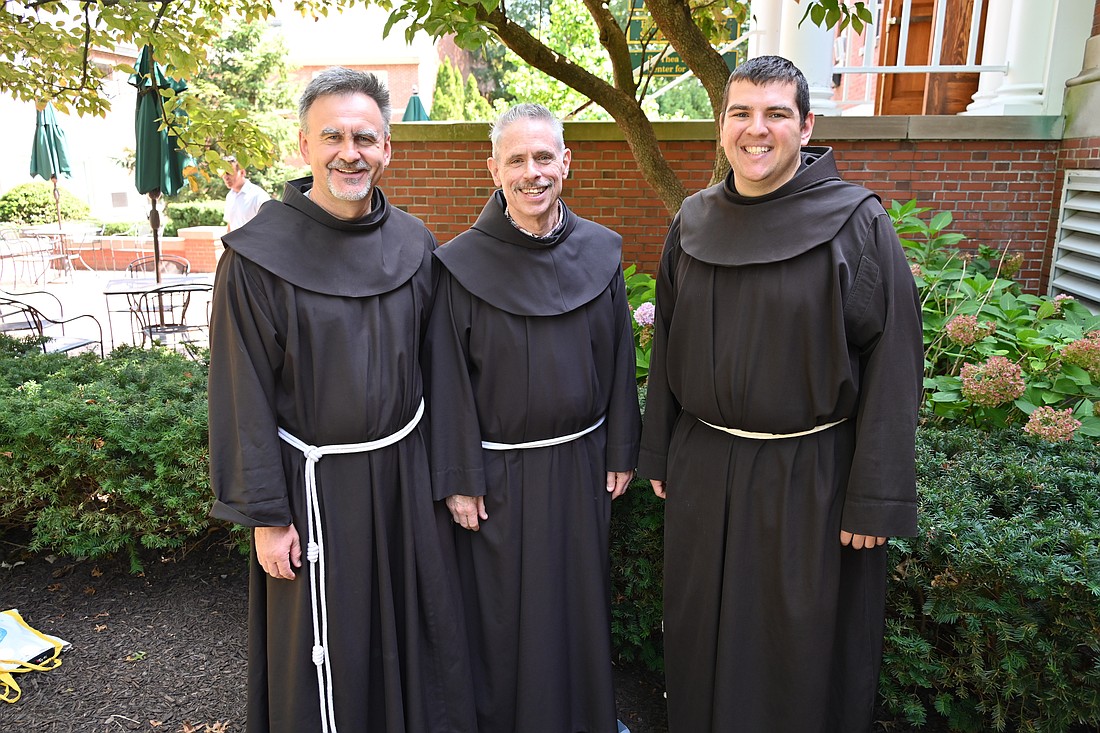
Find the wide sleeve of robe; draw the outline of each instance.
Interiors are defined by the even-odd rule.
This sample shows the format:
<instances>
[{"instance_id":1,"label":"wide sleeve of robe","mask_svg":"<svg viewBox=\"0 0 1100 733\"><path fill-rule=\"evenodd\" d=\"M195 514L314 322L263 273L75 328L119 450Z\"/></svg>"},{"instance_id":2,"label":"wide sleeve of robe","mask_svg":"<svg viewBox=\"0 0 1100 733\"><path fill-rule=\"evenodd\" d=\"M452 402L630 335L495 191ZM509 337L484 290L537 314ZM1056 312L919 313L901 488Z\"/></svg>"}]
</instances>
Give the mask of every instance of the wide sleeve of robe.
<instances>
[{"instance_id":1,"label":"wide sleeve of robe","mask_svg":"<svg viewBox=\"0 0 1100 733\"><path fill-rule=\"evenodd\" d=\"M606 423L607 427L606 470L616 472L632 471L637 463L639 447L640 419L636 370L636 358L631 314L624 277L620 268L611 282L612 303L614 308L617 339L615 350L615 370L611 387Z\"/></svg>"},{"instance_id":2,"label":"wide sleeve of robe","mask_svg":"<svg viewBox=\"0 0 1100 733\"><path fill-rule=\"evenodd\" d=\"M439 278L425 342L426 385L430 433L433 499L440 500L452 495L485 496L486 490L480 429L469 367L470 332L472 323L472 297L445 268L440 267Z\"/></svg>"},{"instance_id":3,"label":"wide sleeve of robe","mask_svg":"<svg viewBox=\"0 0 1100 733\"><path fill-rule=\"evenodd\" d=\"M230 249L225 251L219 262L211 309L210 341L212 357L209 372L209 437L212 486L216 499L210 513L212 517L247 526L288 526L292 520L282 460L275 405L275 384L283 359L283 349L274 327L265 291L253 265Z\"/></svg>"},{"instance_id":4,"label":"wide sleeve of robe","mask_svg":"<svg viewBox=\"0 0 1100 733\"><path fill-rule=\"evenodd\" d=\"M667 235L655 283L655 303L654 330L646 392L646 404L638 465L639 474L645 478L662 481L666 479L667 455L675 423L682 409L670 387L667 374L667 354L668 332L675 308L676 293L673 278L679 246L680 217L677 213Z\"/></svg>"},{"instance_id":5,"label":"wide sleeve of robe","mask_svg":"<svg viewBox=\"0 0 1100 733\"><path fill-rule=\"evenodd\" d=\"M860 350L860 391L854 457L845 497L842 528L849 532L877 536L913 536L917 529L914 430L922 391L923 361L922 327L918 293L906 258L886 213L875 216L845 306L845 321L849 342Z\"/></svg>"}]
</instances>

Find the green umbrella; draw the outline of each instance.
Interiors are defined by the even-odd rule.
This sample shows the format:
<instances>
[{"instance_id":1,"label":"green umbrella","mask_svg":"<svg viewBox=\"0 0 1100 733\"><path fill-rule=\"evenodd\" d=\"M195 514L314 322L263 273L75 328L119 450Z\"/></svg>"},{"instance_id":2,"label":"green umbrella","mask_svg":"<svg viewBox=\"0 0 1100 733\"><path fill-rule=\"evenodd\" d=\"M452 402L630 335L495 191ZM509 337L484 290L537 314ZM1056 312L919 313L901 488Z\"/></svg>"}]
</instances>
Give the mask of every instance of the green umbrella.
<instances>
[{"instance_id":1,"label":"green umbrella","mask_svg":"<svg viewBox=\"0 0 1100 733\"><path fill-rule=\"evenodd\" d=\"M59 200L58 176L71 177L71 168L69 163L66 136L57 121L53 104L48 102L36 112L36 125L29 172L32 177L39 176L53 183L53 194L59 227L62 223Z\"/></svg>"},{"instance_id":2,"label":"green umbrella","mask_svg":"<svg viewBox=\"0 0 1100 733\"><path fill-rule=\"evenodd\" d=\"M406 106L402 119L403 122L408 121L430 121L430 118L416 91L414 91Z\"/></svg>"},{"instance_id":3,"label":"green umbrella","mask_svg":"<svg viewBox=\"0 0 1100 733\"><path fill-rule=\"evenodd\" d=\"M141 50L136 65L136 73L130 76L130 84L136 87L138 92L135 121L136 146L135 151L135 180L138 193L149 195L151 203L149 219L153 237L156 279L161 282L159 230L160 223L157 200L161 195L172 196L184 186L184 169L193 163L190 157L179 148L178 139L169 128L160 129L165 113L163 97L158 91L169 88L178 93L187 90L186 82L166 76L160 63L155 63L152 46L146 45Z\"/></svg>"}]
</instances>

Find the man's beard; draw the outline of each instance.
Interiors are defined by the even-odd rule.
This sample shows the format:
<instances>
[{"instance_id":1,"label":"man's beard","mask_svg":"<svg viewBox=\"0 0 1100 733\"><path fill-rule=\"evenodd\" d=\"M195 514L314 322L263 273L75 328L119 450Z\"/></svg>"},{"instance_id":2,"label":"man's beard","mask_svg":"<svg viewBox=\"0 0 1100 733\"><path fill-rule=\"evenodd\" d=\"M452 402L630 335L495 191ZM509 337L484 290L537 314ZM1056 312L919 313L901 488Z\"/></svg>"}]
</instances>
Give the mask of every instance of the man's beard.
<instances>
[{"instance_id":1,"label":"man's beard","mask_svg":"<svg viewBox=\"0 0 1100 733\"><path fill-rule=\"evenodd\" d=\"M335 198L346 201L362 201L370 196L373 188L373 177L372 173L366 165L357 169L365 172L365 180L363 185L358 189L338 189L334 183L332 177L333 166L329 168L329 173L326 177L326 184L329 191Z\"/></svg>"}]
</instances>

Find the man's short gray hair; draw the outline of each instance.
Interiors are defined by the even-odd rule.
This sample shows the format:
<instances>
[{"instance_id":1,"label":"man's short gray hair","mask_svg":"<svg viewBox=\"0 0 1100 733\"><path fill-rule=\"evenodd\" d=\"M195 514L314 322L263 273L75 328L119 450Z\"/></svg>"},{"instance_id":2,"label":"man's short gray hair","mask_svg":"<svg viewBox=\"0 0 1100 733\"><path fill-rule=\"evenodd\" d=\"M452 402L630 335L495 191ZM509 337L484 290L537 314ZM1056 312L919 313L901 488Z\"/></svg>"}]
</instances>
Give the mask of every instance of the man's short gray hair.
<instances>
[{"instance_id":1,"label":"man's short gray hair","mask_svg":"<svg viewBox=\"0 0 1100 733\"><path fill-rule=\"evenodd\" d=\"M536 120L546 122L551 128L555 136L559 152L565 148L563 123L551 111L541 104L531 103L522 103L513 106L503 113L491 124L490 135L493 156L496 157L499 138L505 129L513 123L521 119Z\"/></svg>"},{"instance_id":2,"label":"man's short gray hair","mask_svg":"<svg viewBox=\"0 0 1100 733\"><path fill-rule=\"evenodd\" d=\"M384 133L389 134L392 111L389 92L385 84L373 73L357 71L342 67L329 67L316 75L309 83L303 92L298 105L299 125L304 132L308 132L307 121L308 112L318 98L330 95L364 94L373 100L379 108L384 124Z\"/></svg>"}]
</instances>

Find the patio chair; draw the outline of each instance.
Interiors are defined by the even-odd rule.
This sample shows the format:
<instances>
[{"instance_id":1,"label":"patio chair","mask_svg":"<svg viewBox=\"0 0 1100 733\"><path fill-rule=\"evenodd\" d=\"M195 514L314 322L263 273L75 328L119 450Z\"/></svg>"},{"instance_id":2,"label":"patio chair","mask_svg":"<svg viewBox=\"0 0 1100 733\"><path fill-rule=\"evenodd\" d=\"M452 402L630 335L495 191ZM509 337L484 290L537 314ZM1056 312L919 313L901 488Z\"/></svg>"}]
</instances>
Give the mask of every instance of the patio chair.
<instances>
[{"instance_id":1,"label":"patio chair","mask_svg":"<svg viewBox=\"0 0 1100 733\"><path fill-rule=\"evenodd\" d=\"M160 275L185 275L190 273L190 263L186 258L175 255L161 255L160 260ZM156 258L151 255L136 258L126 268L127 273L132 277L140 277L147 273L156 273Z\"/></svg>"},{"instance_id":2,"label":"patio chair","mask_svg":"<svg viewBox=\"0 0 1100 733\"><path fill-rule=\"evenodd\" d=\"M49 318L36 308L28 303L5 296L0 296L0 331L14 337L25 336L37 336L42 340L41 345L44 353L67 353L97 345L101 356L104 356L102 328L98 320L90 314L84 314L68 318ZM95 326L98 338L70 335L65 335L64 329L65 325L82 319L90 319ZM61 327L62 336L47 335L46 330L54 327Z\"/></svg>"},{"instance_id":3,"label":"patio chair","mask_svg":"<svg viewBox=\"0 0 1100 733\"><path fill-rule=\"evenodd\" d=\"M134 317L134 344L141 336L141 345L157 343L173 347L204 342L209 321L200 315L197 321L192 313L190 323L188 319L193 294L201 292L208 293L213 289L209 283L168 284L142 292L134 296L132 313Z\"/></svg>"},{"instance_id":4,"label":"patio chair","mask_svg":"<svg viewBox=\"0 0 1100 733\"><path fill-rule=\"evenodd\" d=\"M25 236L15 230L6 230L2 236L5 251L11 253L5 258L12 268L12 288L20 281L37 283L42 280L50 268L54 249L53 243L49 237L31 235Z\"/></svg>"}]
</instances>

